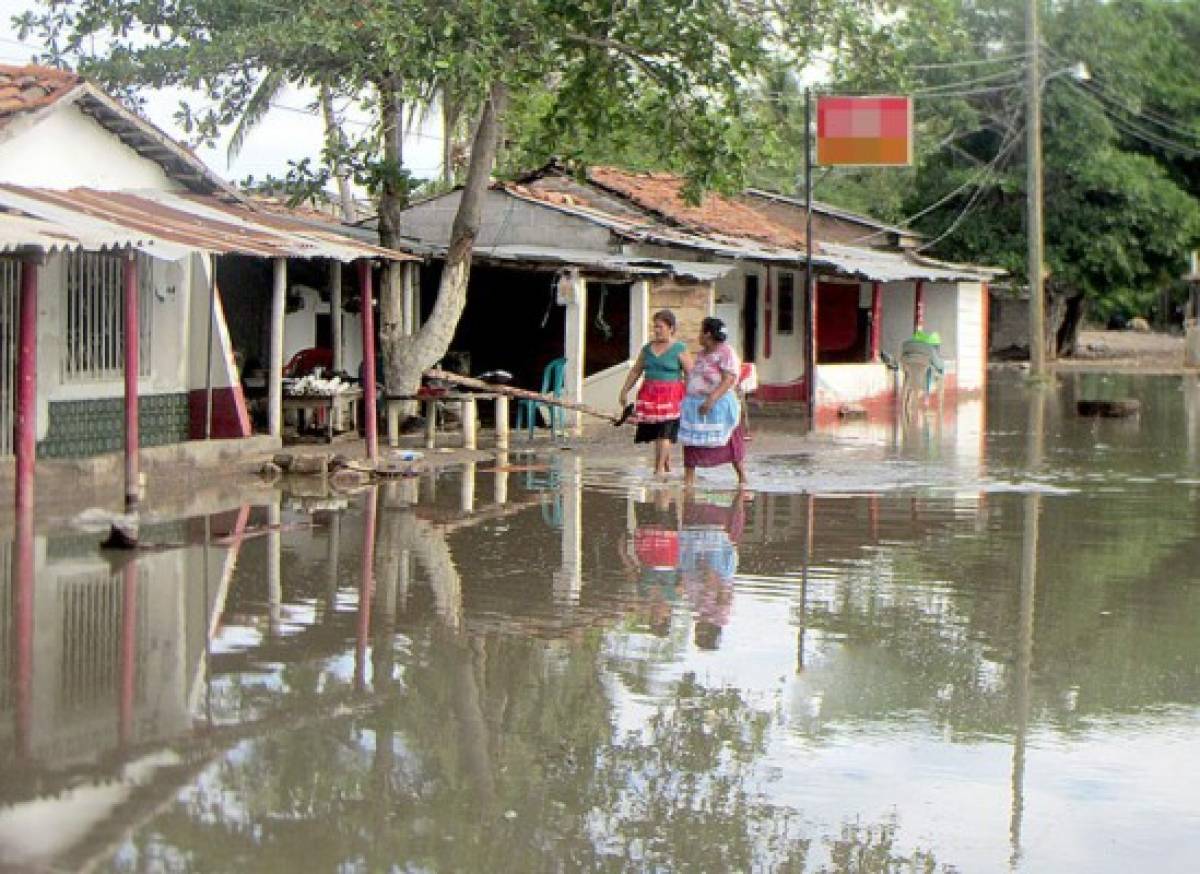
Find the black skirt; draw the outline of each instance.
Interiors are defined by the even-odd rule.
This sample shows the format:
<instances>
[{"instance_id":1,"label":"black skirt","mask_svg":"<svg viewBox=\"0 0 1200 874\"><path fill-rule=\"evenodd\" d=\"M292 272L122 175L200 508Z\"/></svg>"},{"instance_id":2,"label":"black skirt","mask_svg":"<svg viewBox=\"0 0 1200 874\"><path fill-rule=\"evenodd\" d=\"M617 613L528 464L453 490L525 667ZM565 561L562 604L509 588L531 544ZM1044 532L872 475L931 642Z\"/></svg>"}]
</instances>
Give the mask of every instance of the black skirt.
<instances>
[{"instance_id":1,"label":"black skirt","mask_svg":"<svg viewBox=\"0 0 1200 874\"><path fill-rule=\"evenodd\" d=\"M679 419L668 420L668 421L653 423L639 423L636 427L634 443L647 443L665 439L673 443L677 442L679 429Z\"/></svg>"}]
</instances>

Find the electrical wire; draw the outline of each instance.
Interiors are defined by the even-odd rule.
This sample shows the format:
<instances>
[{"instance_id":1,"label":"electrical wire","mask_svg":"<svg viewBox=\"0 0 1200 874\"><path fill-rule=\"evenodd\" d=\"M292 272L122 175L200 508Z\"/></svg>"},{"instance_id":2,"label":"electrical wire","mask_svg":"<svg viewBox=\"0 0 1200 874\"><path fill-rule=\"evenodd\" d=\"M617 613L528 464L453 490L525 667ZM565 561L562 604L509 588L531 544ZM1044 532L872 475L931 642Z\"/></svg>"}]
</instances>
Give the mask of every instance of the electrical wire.
<instances>
[{"instance_id":1,"label":"electrical wire","mask_svg":"<svg viewBox=\"0 0 1200 874\"><path fill-rule=\"evenodd\" d=\"M1101 111L1110 122L1125 134L1148 144L1167 151L1173 151L1190 158L1200 157L1200 148L1158 135L1116 114L1102 101L1089 91L1075 83L1071 83L1073 90Z\"/></svg>"}]
</instances>

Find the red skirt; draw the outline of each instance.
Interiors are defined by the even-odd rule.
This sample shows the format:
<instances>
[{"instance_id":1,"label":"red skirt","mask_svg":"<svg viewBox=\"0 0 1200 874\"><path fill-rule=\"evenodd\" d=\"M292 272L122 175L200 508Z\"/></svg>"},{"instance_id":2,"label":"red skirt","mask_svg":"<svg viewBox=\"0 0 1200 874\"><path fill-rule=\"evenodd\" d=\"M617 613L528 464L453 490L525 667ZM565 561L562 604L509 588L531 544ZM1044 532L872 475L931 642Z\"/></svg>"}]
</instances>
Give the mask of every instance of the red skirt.
<instances>
[{"instance_id":1,"label":"red skirt","mask_svg":"<svg viewBox=\"0 0 1200 874\"><path fill-rule=\"evenodd\" d=\"M639 423L657 423L680 419L681 406L684 395L683 382L675 381L644 380L636 398L635 413Z\"/></svg>"},{"instance_id":2,"label":"red skirt","mask_svg":"<svg viewBox=\"0 0 1200 874\"><path fill-rule=\"evenodd\" d=\"M745 457L745 434L743 426L739 424L733 431L729 441L725 445L716 447L700 447L684 446L684 468L707 467L712 467L735 462L742 462Z\"/></svg>"},{"instance_id":3,"label":"red skirt","mask_svg":"<svg viewBox=\"0 0 1200 874\"><path fill-rule=\"evenodd\" d=\"M653 568L676 568L679 563L679 540L678 531L651 527L634 529L633 539L635 555L642 566Z\"/></svg>"}]
</instances>

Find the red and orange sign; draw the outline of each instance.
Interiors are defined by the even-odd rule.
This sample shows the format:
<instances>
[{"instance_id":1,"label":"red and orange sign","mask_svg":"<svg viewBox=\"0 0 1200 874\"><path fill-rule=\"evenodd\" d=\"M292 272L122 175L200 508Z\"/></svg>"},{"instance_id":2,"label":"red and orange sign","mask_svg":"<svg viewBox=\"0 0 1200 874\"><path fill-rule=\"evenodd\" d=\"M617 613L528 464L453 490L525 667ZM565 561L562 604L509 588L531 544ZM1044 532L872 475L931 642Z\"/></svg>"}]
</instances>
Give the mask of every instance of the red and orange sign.
<instances>
[{"instance_id":1,"label":"red and orange sign","mask_svg":"<svg viewBox=\"0 0 1200 874\"><path fill-rule=\"evenodd\" d=\"M912 164L912 138L913 116L912 101L910 97L877 96L873 97L817 97L817 140L816 161L817 165L870 166L901 166Z\"/></svg>"}]
</instances>

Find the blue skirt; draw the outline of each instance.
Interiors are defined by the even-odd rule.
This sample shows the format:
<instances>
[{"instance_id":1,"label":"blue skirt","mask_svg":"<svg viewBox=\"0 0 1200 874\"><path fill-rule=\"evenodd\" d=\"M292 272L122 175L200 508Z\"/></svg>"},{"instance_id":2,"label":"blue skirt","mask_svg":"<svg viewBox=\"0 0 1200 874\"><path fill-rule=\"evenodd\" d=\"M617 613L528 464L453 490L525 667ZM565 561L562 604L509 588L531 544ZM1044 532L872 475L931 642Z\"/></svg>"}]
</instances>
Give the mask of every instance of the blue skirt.
<instances>
[{"instance_id":1,"label":"blue skirt","mask_svg":"<svg viewBox=\"0 0 1200 874\"><path fill-rule=\"evenodd\" d=\"M688 395L683 400L679 434L679 442L686 447L714 448L725 446L729 441L740 421L741 412L739 403L734 392L728 391L719 398L707 415L702 415L699 409L705 400L706 396Z\"/></svg>"}]
</instances>

